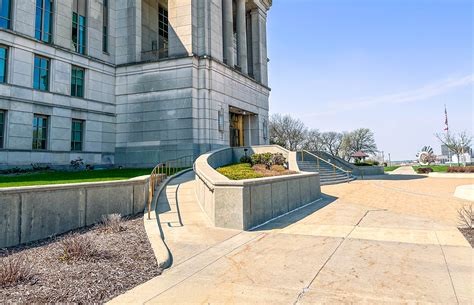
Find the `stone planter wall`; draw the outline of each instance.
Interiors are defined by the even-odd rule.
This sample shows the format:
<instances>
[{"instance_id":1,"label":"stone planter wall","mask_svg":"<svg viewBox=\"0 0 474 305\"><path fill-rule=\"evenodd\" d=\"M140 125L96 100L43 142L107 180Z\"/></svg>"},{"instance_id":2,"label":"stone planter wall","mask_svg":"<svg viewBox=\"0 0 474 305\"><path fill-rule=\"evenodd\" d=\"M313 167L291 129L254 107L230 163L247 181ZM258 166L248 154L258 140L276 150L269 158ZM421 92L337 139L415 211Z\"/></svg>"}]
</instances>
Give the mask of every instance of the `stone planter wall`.
<instances>
[{"instance_id":1,"label":"stone planter wall","mask_svg":"<svg viewBox=\"0 0 474 305\"><path fill-rule=\"evenodd\" d=\"M196 183L196 193L199 203L215 226L234 229L247 230L257 226L300 207L315 201L321 197L319 173L300 173L292 175L234 181L229 179L215 171L216 168L237 162L243 154L245 148L224 148L201 156L195 163ZM292 160L297 161L291 153L278 146L255 146L247 148L249 154L267 152L282 152L290 162L290 169L292 169Z\"/></svg>"},{"instance_id":2,"label":"stone planter wall","mask_svg":"<svg viewBox=\"0 0 474 305\"><path fill-rule=\"evenodd\" d=\"M148 175L124 181L120 181L85 183L25 187L11 188L0 188L0 248L13 246L43 239L75 229L91 225L101 221L102 215L118 213L124 216L131 215L143 212L148 198Z\"/></svg>"}]
</instances>

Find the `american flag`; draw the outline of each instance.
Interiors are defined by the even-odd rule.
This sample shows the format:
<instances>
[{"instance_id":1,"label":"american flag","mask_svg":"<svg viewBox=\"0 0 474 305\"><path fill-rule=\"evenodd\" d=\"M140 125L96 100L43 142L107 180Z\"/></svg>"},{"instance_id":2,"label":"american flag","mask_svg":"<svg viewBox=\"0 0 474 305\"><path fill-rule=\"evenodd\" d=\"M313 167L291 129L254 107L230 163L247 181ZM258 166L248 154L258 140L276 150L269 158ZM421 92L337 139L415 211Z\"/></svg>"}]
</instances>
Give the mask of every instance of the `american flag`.
<instances>
[{"instance_id":1,"label":"american flag","mask_svg":"<svg viewBox=\"0 0 474 305\"><path fill-rule=\"evenodd\" d=\"M444 131L447 131L445 132L449 131L448 121L448 117L446 105L445 106L445 126Z\"/></svg>"}]
</instances>

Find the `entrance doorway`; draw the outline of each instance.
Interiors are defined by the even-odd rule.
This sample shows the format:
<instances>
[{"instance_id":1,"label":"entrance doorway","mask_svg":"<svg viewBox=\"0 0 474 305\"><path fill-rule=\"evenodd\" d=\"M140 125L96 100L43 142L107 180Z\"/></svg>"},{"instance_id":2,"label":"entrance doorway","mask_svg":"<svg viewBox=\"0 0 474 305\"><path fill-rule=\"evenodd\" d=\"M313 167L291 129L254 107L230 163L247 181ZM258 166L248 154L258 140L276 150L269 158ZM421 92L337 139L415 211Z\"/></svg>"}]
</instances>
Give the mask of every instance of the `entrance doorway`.
<instances>
[{"instance_id":1,"label":"entrance doorway","mask_svg":"<svg viewBox=\"0 0 474 305\"><path fill-rule=\"evenodd\" d=\"M253 144L258 143L258 124L257 115L248 111L231 106L229 108L229 125L230 137L229 142L231 147L236 147L249 146Z\"/></svg>"},{"instance_id":2,"label":"entrance doorway","mask_svg":"<svg viewBox=\"0 0 474 305\"><path fill-rule=\"evenodd\" d=\"M230 146L233 147L237 147L244 146L244 139L243 118L243 114L236 113L234 112L230 112Z\"/></svg>"}]
</instances>

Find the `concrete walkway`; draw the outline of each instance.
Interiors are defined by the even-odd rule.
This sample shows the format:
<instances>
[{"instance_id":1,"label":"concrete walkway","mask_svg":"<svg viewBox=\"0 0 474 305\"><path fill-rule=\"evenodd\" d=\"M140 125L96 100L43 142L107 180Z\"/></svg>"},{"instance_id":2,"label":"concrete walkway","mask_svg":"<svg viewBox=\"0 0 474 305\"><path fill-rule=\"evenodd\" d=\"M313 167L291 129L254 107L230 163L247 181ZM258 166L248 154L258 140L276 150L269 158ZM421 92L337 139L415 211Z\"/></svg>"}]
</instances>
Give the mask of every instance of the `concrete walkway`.
<instances>
[{"instance_id":1,"label":"concrete walkway","mask_svg":"<svg viewBox=\"0 0 474 305\"><path fill-rule=\"evenodd\" d=\"M393 303L397 304L416 303L471 304L473 299L473 250L455 227L456 209L468 202L452 197L456 184L466 184L453 178L450 183L440 179L422 178L405 175L388 176L382 180L368 180L323 187L324 200L275 221L253 232L242 232L211 227L195 200L193 185L193 174L189 173L172 182L159 199L160 218L166 242L173 255L173 265L161 275L115 299L112 303L149 303L170 304L174 303L213 304L278 304Z\"/></svg>"},{"instance_id":2,"label":"concrete walkway","mask_svg":"<svg viewBox=\"0 0 474 305\"><path fill-rule=\"evenodd\" d=\"M391 172L389 172L389 174L393 174L410 175L416 175L416 172L414 171L412 166L402 166L396 169Z\"/></svg>"}]
</instances>

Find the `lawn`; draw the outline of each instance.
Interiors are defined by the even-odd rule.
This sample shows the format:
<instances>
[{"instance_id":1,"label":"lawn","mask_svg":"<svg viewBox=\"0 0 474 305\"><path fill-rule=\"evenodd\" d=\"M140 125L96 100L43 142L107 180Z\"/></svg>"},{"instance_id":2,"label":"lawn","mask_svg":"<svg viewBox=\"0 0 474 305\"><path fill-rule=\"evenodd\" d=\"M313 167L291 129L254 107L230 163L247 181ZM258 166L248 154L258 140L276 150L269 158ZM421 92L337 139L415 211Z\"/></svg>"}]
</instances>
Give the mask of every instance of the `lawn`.
<instances>
[{"instance_id":1,"label":"lawn","mask_svg":"<svg viewBox=\"0 0 474 305\"><path fill-rule=\"evenodd\" d=\"M26 186L70 183L91 182L105 181L124 180L143 175L149 175L152 169L108 169L106 170L80 171L75 172L57 171L47 171L10 175L0 175L0 187L13 187Z\"/></svg>"},{"instance_id":2,"label":"lawn","mask_svg":"<svg viewBox=\"0 0 474 305\"><path fill-rule=\"evenodd\" d=\"M228 178L232 180L236 180L249 179L260 178L264 177L264 175L255 171L249 163L238 163L240 164L227 165L229 166L222 167L217 169L217 171Z\"/></svg>"},{"instance_id":3,"label":"lawn","mask_svg":"<svg viewBox=\"0 0 474 305\"><path fill-rule=\"evenodd\" d=\"M433 172L447 172L447 171L449 167L448 165L432 165L428 166L413 166L413 168L416 172L418 168L429 168L433 169Z\"/></svg>"},{"instance_id":4,"label":"lawn","mask_svg":"<svg viewBox=\"0 0 474 305\"><path fill-rule=\"evenodd\" d=\"M295 174L296 172L285 169L282 165L273 165L270 169L266 168L264 164L257 164L253 166L249 163L239 163L226 166L216 169L220 173L228 178L232 180L254 179L256 178L271 177L278 176Z\"/></svg>"},{"instance_id":5,"label":"lawn","mask_svg":"<svg viewBox=\"0 0 474 305\"><path fill-rule=\"evenodd\" d=\"M384 172L390 172L395 170L399 168L401 166L386 166L388 167L384 167Z\"/></svg>"}]
</instances>

